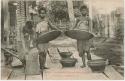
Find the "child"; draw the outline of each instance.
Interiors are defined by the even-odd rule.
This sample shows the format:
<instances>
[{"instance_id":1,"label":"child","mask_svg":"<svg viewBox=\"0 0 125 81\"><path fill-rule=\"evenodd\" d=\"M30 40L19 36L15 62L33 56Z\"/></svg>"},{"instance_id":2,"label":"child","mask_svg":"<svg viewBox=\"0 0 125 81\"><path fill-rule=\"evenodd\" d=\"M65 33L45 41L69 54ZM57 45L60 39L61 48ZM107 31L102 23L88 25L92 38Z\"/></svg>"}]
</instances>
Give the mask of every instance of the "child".
<instances>
[{"instance_id":1,"label":"child","mask_svg":"<svg viewBox=\"0 0 125 81\"><path fill-rule=\"evenodd\" d=\"M84 5L80 8L81 16L77 18L75 25L73 28L73 29L77 29L82 30L89 31L89 20L88 13L88 9L86 5ZM87 40L77 40L77 49L79 53L79 55L82 59L83 65L82 64L81 68L85 67L85 51L87 54L87 59L90 60L91 60L90 49L90 45L91 45L89 40L85 41Z\"/></svg>"},{"instance_id":2,"label":"child","mask_svg":"<svg viewBox=\"0 0 125 81\"><path fill-rule=\"evenodd\" d=\"M51 29L59 30L55 27L48 21L46 16L48 16L46 14L47 12L45 8L43 7L42 7L38 9L39 17L40 17L40 21L36 26L37 39L41 34L43 34L49 31L51 27ZM39 51L39 56L40 68L43 69L47 69L47 67L45 67L46 57L47 50L48 46L48 43L36 41L36 46Z\"/></svg>"},{"instance_id":3,"label":"child","mask_svg":"<svg viewBox=\"0 0 125 81\"><path fill-rule=\"evenodd\" d=\"M34 33L33 26L33 22L31 21L27 21L24 27L23 28L23 33L26 47L28 48L26 49L29 49L32 43Z\"/></svg>"}]
</instances>

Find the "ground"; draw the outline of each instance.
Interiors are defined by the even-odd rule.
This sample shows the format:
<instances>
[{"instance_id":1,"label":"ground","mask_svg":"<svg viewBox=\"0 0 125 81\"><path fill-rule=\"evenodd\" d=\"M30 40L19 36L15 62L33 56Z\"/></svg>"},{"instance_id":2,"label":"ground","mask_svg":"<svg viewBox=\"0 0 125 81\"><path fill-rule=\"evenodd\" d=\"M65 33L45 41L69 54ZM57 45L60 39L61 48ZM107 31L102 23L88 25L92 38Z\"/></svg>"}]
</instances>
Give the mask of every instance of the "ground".
<instances>
[{"instance_id":1,"label":"ground","mask_svg":"<svg viewBox=\"0 0 125 81\"><path fill-rule=\"evenodd\" d=\"M13 72L11 74L8 79L31 79L29 80L34 79L42 79L46 80L51 79L51 80L54 79L52 80L59 79L65 79L69 80L74 79L76 80L81 79L81 80L86 79L86 80L95 79L103 80L108 79L119 79L118 75L119 76L121 77L122 76L116 73L118 72L115 72L113 68L109 66L105 67L108 68L105 73L108 75L106 75L102 73L93 73L89 67L88 66L85 68L80 68L81 64L82 64L81 59L80 57L79 59L78 53L76 49L76 40L74 40L64 36L58 38L57 39L50 42L49 43L49 51L52 57L51 56L51 60L49 56L47 56L47 65L50 69L44 71L43 73L43 79L42 77L42 75L37 75L33 76L31 74L31 76L29 75L25 76L24 71L24 69L22 68L13 68ZM78 59L78 63L76 63L76 66L72 68L62 68L61 64L59 62L60 58L61 59L58 53L56 48L58 47L60 50L61 51L69 51L73 52L73 57ZM105 58L105 57L107 54L107 58L109 54L110 55L107 51L104 57L104 55L94 54L92 54L92 59L96 59ZM99 42L98 43L98 45L96 45L97 49L99 45ZM105 39L100 39L99 41L102 41ZM120 61L116 61L117 63L122 62ZM116 78L113 72L117 75ZM115 60L117 59L113 59L111 61ZM107 78L110 76L112 78ZM120 60L118 57L117 60ZM114 65L113 63L112 61L112 65ZM97 42L97 41L95 42L96 44ZM114 56L116 55L111 55ZM105 52L104 50L103 52ZM120 56L122 56L121 54ZM113 73L113 77L112 75ZM91 78L90 76L91 74ZM100 56L102 57L99 57ZM66 77L67 76L69 77Z\"/></svg>"}]
</instances>

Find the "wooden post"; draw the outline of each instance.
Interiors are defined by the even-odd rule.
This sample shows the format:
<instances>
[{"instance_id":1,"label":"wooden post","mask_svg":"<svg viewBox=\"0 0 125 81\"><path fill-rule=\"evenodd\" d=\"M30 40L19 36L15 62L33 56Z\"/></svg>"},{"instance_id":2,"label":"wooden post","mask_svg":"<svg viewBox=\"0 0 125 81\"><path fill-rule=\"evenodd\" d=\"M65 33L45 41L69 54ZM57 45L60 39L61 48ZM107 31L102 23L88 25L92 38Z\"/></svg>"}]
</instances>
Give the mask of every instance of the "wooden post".
<instances>
[{"instance_id":1,"label":"wooden post","mask_svg":"<svg viewBox=\"0 0 125 81\"><path fill-rule=\"evenodd\" d=\"M110 31L109 30L110 34L110 38L111 36L113 39L114 35L114 24L111 18L111 14L110 16L109 19L110 23L109 21Z\"/></svg>"},{"instance_id":2,"label":"wooden post","mask_svg":"<svg viewBox=\"0 0 125 81\"><path fill-rule=\"evenodd\" d=\"M4 9L3 4L3 0L1 2L1 43L5 42L4 41Z\"/></svg>"},{"instance_id":3,"label":"wooden post","mask_svg":"<svg viewBox=\"0 0 125 81\"><path fill-rule=\"evenodd\" d=\"M68 5L68 9L69 17L71 23L73 26L73 21L75 20L73 8L73 4L72 0L67 0Z\"/></svg>"},{"instance_id":4,"label":"wooden post","mask_svg":"<svg viewBox=\"0 0 125 81\"><path fill-rule=\"evenodd\" d=\"M3 4L4 12L4 29L7 35L7 43L6 43L8 48L9 45L9 35L10 31L9 33L10 21L9 23L10 19L8 7L8 0L3 0Z\"/></svg>"},{"instance_id":5,"label":"wooden post","mask_svg":"<svg viewBox=\"0 0 125 81\"><path fill-rule=\"evenodd\" d=\"M89 20L90 32L92 32L93 31L92 26L93 28L92 17L92 0L90 0L89 3L89 14L90 22Z\"/></svg>"},{"instance_id":6,"label":"wooden post","mask_svg":"<svg viewBox=\"0 0 125 81\"><path fill-rule=\"evenodd\" d=\"M107 22L108 19L106 14L105 17L105 37L108 37L108 20Z\"/></svg>"},{"instance_id":7,"label":"wooden post","mask_svg":"<svg viewBox=\"0 0 125 81\"><path fill-rule=\"evenodd\" d=\"M110 35L110 28L109 23L110 25L109 20L109 15L106 15L106 37L108 37L109 39Z\"/></svg>"},{"instance_id":8,"label":"wooden post","mask_svg":"<svg viewBox=\"0 0 125 81\"><path fill-rule=\"evenodd\" d=\"M110 36L110 24L109 19L109 15L107 15L107 23L108 31L107 29L108 33L108 39Z\"/></svg>"}]
</instances>

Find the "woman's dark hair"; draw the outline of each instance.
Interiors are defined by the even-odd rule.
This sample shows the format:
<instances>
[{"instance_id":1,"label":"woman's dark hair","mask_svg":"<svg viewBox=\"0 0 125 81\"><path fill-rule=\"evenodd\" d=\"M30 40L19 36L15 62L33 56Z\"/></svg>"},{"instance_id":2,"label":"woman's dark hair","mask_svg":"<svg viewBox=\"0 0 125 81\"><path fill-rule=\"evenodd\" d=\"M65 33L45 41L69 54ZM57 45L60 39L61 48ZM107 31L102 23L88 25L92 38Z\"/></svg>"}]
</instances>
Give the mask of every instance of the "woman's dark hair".
<instances>
[{"instance_id":1,"label":"woman's dark hair","mask_svg":"<svg viewBox=\"0 0 125 81\"><path fill-rule=\"evenodd\" d=\"M26 27L31 28L33 27L33 22L31 21L27 21L25 25Z\"/></svg>"},{"instance_id":2,"label":"woman's dark hair","mask_svg":"<svg viewBox=\"0 0 125 81\"><path fill-rule=\"evenodd\" d=\"M88 7L85 5L84 5L80 7L80 11L83 11L81 10L86 9L88 12Z\"/></svg>"},{"instance_id":3,"label":"woman's dark hair","mask_svg":"<svg viewBox=\"0 0 125 81\"><path fill-rule=\"evenodd\" d=\"M32 34L33 32L33 28L32 30L33 26L33 21L28 21L24 24L26 25L23 27L23 34L27 33Z\"/></svg>"},{"instance_id":4,"label":"woman's dark hair","mask_svg":"<svg viewBox=\"0 0 125 81\"><path fill-rule=\"evenodd\" d=\"M42 9L43 10L44 10L46 14L47 11L45 7L38 7L38 13L40 14Z\"/></svg>"}]
</instances>

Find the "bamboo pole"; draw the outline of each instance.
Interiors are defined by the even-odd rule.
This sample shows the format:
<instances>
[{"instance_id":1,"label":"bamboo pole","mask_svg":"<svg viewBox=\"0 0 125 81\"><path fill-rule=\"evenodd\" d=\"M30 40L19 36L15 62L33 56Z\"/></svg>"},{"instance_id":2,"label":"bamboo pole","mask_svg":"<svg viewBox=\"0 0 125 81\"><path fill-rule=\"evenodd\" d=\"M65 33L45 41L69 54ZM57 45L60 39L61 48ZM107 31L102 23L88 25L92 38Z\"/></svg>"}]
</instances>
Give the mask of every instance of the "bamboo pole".
<instances>
[{"instance_id":1,"label":"bamboo pole","mask_svg":"<svg viewBox=\"0 0 125 81\"><path fill-rule=\"evenodd\" d=\"M73 25L74 20L75 20L73 8L73 4L72 0L67 0L68 8L69 18L72 25Z\"/></svg>"}]
</instances>

